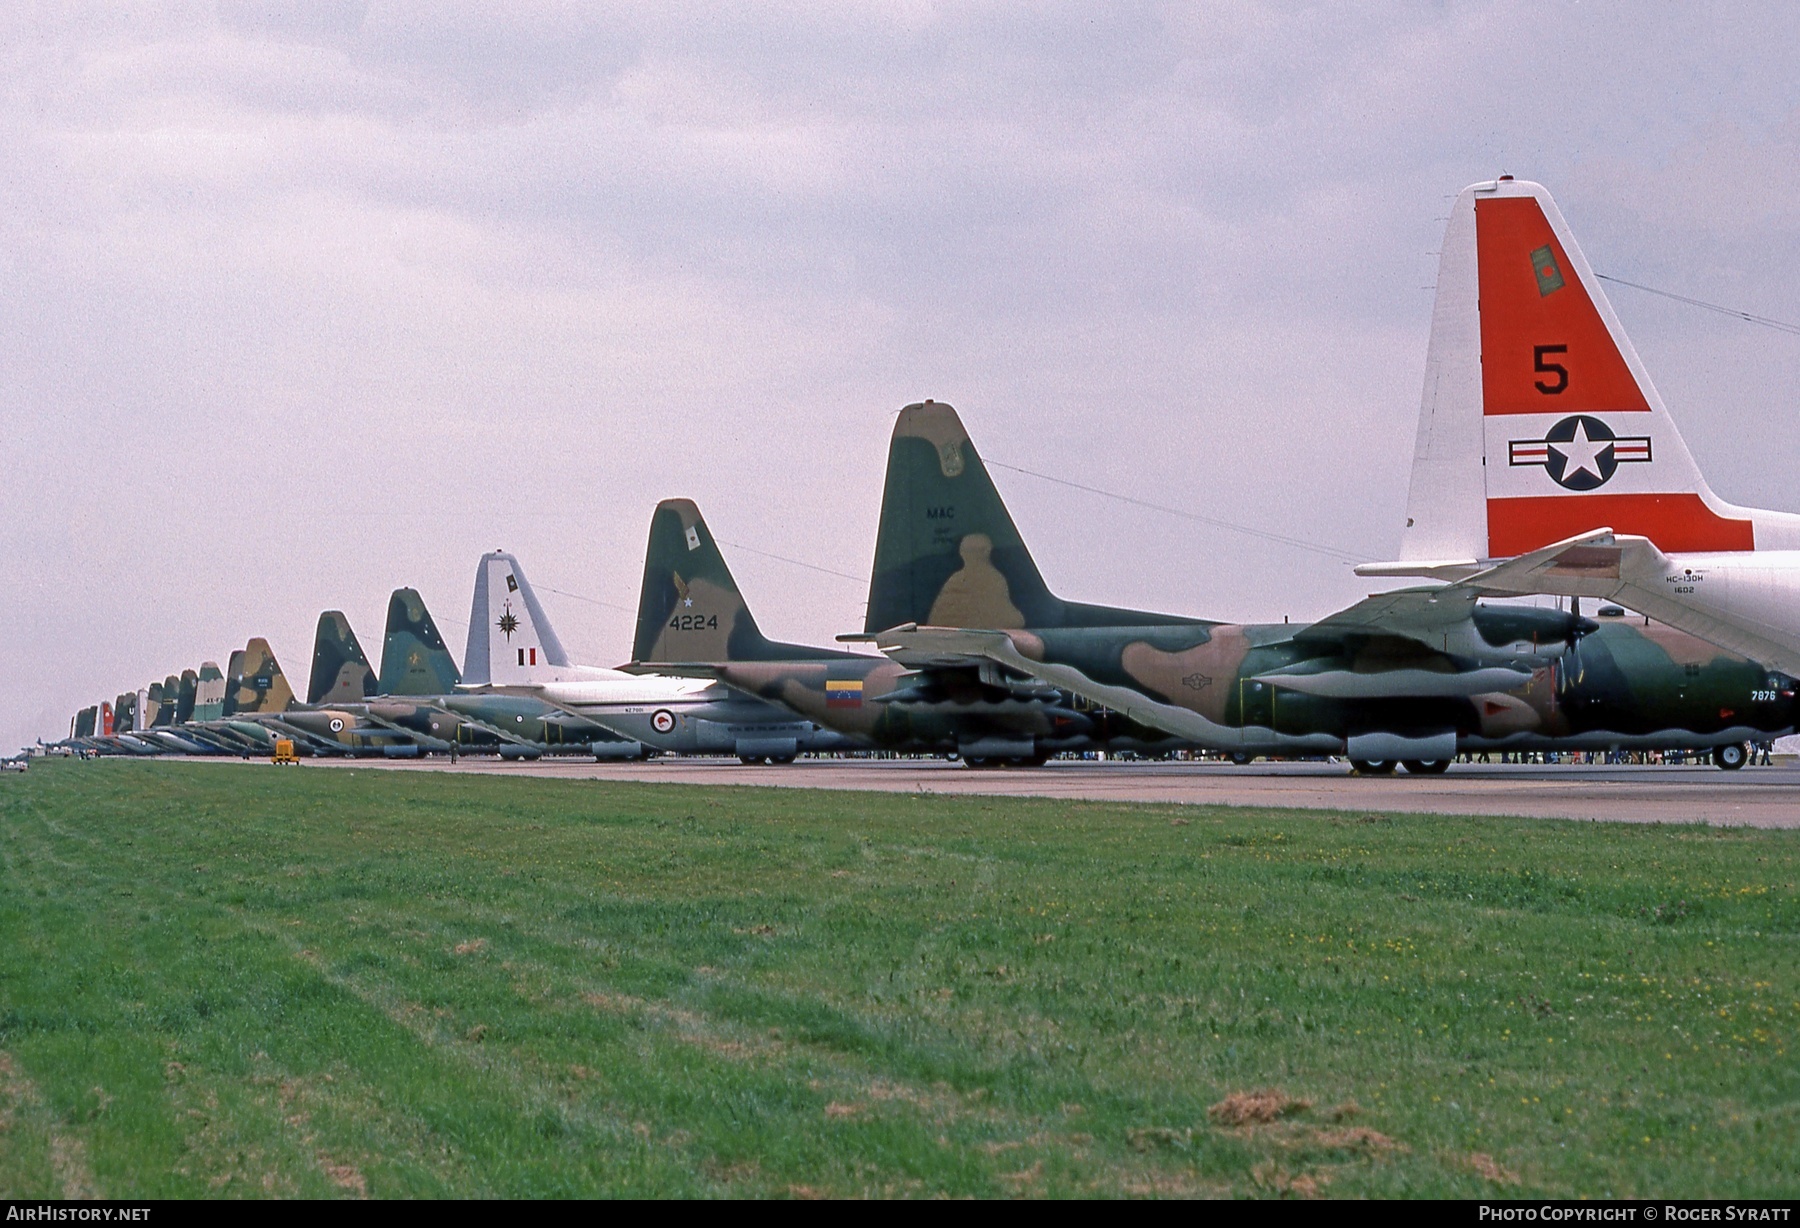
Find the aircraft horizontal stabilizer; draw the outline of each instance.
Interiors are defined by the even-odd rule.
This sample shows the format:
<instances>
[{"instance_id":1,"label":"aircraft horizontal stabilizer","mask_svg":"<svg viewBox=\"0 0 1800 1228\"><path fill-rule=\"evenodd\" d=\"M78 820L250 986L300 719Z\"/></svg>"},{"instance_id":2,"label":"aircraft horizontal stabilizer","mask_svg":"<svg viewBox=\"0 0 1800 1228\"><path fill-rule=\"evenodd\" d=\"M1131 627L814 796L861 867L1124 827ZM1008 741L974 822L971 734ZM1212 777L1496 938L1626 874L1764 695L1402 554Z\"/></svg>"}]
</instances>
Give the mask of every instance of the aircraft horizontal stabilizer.
<instances>
[{"instance_id":1,"label":"aircraft horizontal stabilizer","mask_svg":"<svg viewBox=\"0 0 1800 1228\"><path fill-rule=\"evenodd\" d=\"M1426 578L1456 582L1483 570L1484 564L1479 560L1471 558L1456 560L1408 560L1359 564L1354 567L1354 574L1368 578Z\"/></svg>"},{"instance_id":2,"label":"aircraft horizontal stabilizer","mask_svg":"<svg viewBox=\"0 0 1800 1228\"><path fill-rule=\"evenodd\" d=\"M871 642L890 659L914 669L964 668L986 661L998 661L1018 654L1013 642L1003 630L921 626L915 623L906 623L876 634L840 635L839 642Z\"/></svg>"},{"instance_id":3,"label":"aircraft horizontal stabilizer","mask_svg":"<svg viewBox=\"0 0 1800 1228\"><path fill-rule=\"evenodd\" d=\"M1543 594L1607 598L1616 596L1621 585L1622 564L1628 551L1636 561L1653 565L1666 564L1666 557L1643 537L1617 537L1610 528L1602 528L1561 541L1485 568L1464 581L1469 587L1496 594Z\"/></svg>"},{"instance_id":4,"label":"aircraft horizontal stabilizer","mask_svg":"<svg viewBox=\"0 0 1800 1228\"><path fill-rule=\"evenodd\" d=\"M1405 560L1359 564L1353 570L1356 575L1369 578L1400 578L1411 577L1474 582L1472 586L1487 592L1523 593L1553 591L1540 589L1521 589L1502 587L1522 569L1540 566L1575 547L1610 544L1614 537L1612 528L1598 528L1498 563L1494 560L1467 559L1459 560ZM1571 556L1571 564L1580 555Z\"/></svg>"}]
</instances>

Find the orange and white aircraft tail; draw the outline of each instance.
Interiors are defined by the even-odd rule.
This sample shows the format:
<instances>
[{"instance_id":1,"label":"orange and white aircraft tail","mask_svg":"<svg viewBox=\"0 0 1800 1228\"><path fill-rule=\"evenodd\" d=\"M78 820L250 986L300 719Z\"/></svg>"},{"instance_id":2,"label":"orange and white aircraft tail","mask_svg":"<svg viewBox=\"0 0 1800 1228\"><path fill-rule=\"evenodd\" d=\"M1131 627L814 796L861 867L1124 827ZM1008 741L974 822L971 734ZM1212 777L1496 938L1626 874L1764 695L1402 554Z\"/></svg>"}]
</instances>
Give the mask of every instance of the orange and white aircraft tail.
<instances>
[{"instance_id":1,"label":"orange and white aircraft tail","mask_svg":"<svg viewBox=\"0 0 1800 1228\"><path fill-rule=\"evenodd\" d=\"M1502 179L1465 188L1454 205L1444 240L1400 563L1373 565L1364 574L1428 574L1457 579L1476 563L1518 556L1599 528L1647 539L1665 553L1729 553L1800 547L1800 516L1734 507L1712 494L1552 197L1540 184Z\"/></svg>"}]
</instances>

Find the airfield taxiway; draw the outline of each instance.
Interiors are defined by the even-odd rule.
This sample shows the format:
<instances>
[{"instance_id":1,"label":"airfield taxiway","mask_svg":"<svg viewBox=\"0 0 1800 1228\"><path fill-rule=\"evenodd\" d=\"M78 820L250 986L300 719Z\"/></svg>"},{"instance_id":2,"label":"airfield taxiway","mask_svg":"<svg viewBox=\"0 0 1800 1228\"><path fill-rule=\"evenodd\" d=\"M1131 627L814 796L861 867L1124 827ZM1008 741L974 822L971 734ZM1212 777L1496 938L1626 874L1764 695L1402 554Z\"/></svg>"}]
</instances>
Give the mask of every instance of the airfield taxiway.
<instances>
[{"instance_id":1,"label":"airfield taxiway","mask_svg":"<svg viewBox=\"0 0 1800 1228\"><path fill-rule=\"evenodd\" d=\"M446 761L311 760L320 765L666 783L917 792L948 795L1032 796L1064 799L1316 809L1354 812L1463 814L1633 822L1696 823L1782 828L1800 828L1800 765L1780 763L1725 772L1710 766L1457 765L1440 777L1357 777L1342 763L1258 763L1252 764L1059 761L1034 769L975 770L938 760L803 760L786 766L745 766L733 760L668 760L623 764L549 758L525 763L466 757L454 765Z\"/></svg>"}]
</instances>

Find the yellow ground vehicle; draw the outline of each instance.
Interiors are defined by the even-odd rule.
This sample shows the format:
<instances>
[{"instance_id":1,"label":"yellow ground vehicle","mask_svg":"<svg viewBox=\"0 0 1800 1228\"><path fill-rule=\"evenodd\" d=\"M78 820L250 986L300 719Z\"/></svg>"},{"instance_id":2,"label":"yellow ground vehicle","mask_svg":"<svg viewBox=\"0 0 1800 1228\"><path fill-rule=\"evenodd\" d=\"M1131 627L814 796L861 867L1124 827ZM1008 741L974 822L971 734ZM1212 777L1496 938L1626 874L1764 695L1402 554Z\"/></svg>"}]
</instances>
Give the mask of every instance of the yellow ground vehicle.
<instances>
[{"instance_id":1,"label":"yellow ground vehicle","mask_svg":"<svg viewBox=\"0 0 1800 1228\"><path fill-rule=\"evenodd\" d=\"M279 765L283 764L298 765L299 759L295 751L295 745L292 739L281 738L276 740L272 763Z\"/></svg>"}]
</instances>

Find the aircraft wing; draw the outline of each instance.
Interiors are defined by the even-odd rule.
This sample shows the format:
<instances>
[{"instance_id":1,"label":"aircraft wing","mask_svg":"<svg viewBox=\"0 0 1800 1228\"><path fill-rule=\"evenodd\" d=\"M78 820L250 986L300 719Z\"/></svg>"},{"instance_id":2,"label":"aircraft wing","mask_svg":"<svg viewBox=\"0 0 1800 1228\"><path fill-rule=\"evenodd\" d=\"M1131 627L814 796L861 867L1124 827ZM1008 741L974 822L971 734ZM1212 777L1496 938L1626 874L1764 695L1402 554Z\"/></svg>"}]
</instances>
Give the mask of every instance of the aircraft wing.
<instances>
[{"instance_id":1,"label":"aircraft wing","mask_svg":"<svg viewBox=\"0 0 1800 1228\"><path fill-rule=\"evenodd\" d=\"M838 636L839 642L869 642L894 661L918 670L974 670L981 673L983 681L1006 686L993 669L997 665L1051 687L1055 687L1149 727L1204 745L1231 746L1242 740L1239 731L1217 723L1188 708L1162 702L1135 688L1102 682L1069 665L1041 661L1024 656L1006 631L922 626L910 622L881 633Z\"/></svg>"},{"instance_id":2,"label":"aircraft wing","mask_svg":"<svg viewBox=\"0 0 1800 1228\"><path fill-rule=\"evenodd\" d=\"M449 750L452 745L449 741L410 729L377 713L366 705L360 712L361 717L372 725L381 733L389 733L410 739L423 750L428 750L441 753ZM450 715L447 710L433 709Z\"/></svg>"}]
</instances>

